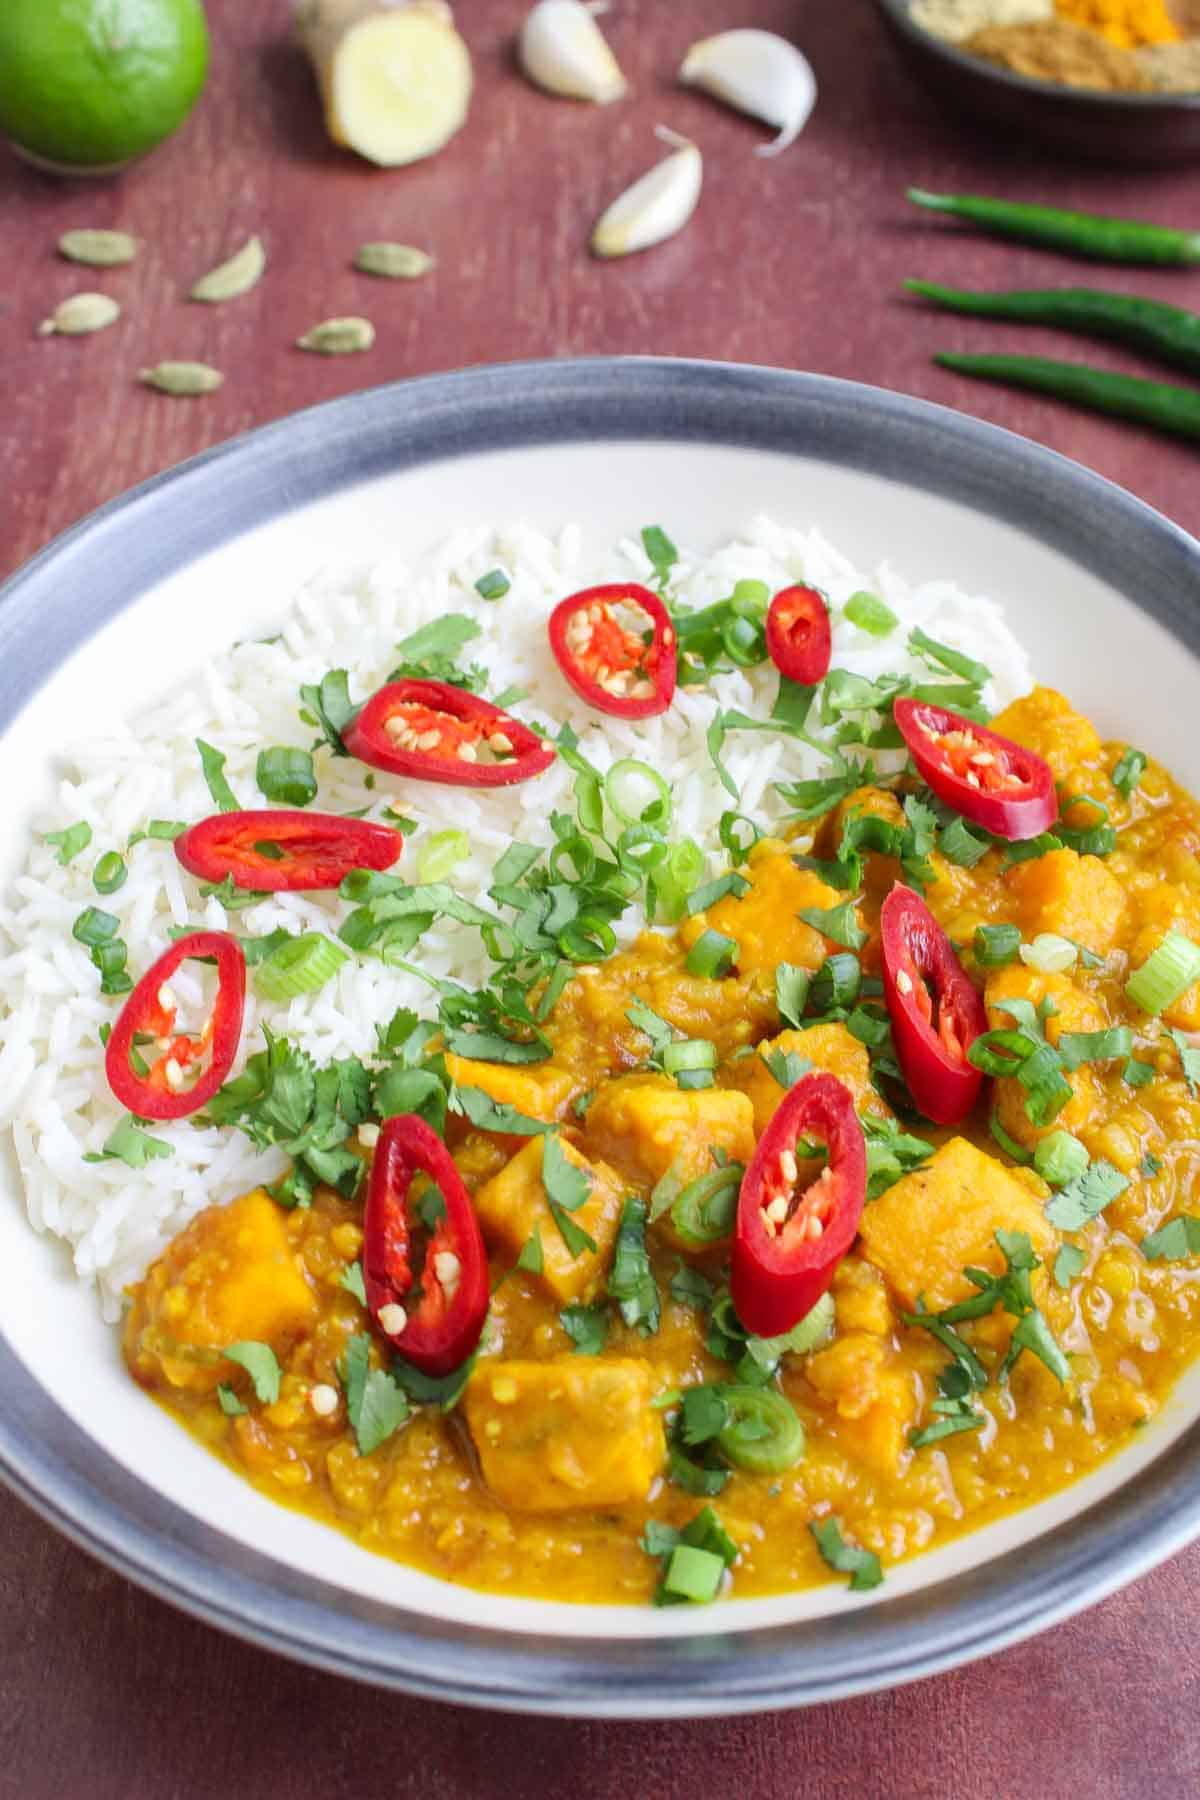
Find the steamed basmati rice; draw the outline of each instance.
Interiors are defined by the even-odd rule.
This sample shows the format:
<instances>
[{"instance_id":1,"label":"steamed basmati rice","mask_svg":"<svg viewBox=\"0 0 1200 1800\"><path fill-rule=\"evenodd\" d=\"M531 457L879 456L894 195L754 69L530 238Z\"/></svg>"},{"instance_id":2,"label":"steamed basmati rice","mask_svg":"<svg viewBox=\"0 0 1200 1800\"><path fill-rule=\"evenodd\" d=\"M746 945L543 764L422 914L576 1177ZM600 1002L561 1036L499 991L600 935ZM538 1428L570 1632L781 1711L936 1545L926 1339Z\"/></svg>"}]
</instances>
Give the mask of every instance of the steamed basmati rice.
<instances>
[{"instance_id":1,"label":"steamed basmati rice","mask_svg":"<svg viewBox=\"0 0 1200 1800\"><path fill-rule=\"evenodd\" d=\"M78 744L64 756L56 801L39 824L40 834L87 821L93 842L65 868L39 834L0 914L0 975L8 1010L0 1024L0 1126L12 1128L31 1223L67 1241L79 1276L96 1285L106 1317L119 1316L122 1291L196 1212L281 1173L279 1152L258 1153L239 1132L177 1123L153 1127L174 1153L134 1172L119 1160L84 1161L102 1147L123 1114L105 1082L99 1028L116 1017L119 1003L100 995L98 973L70 928L82 908L99 903L118 916L134 979L169 945L169 927L188 925L260 936L279 928L334 931L348 908L333 894L271 896L231 916L181 870L169 841L143 841L127 853L128 881L108 899L98 898L91 879L97 860L155 818L193 821L213 811L194 741L202 737L225 754L227 777L243 806L264 805L255 783L256 754L266 745L310 746L313 732L298 717L298 689L334 667L348 667L352 697L366 698L394 666L396 641L449 611L469 614L482 630L461 659L487 668L489 694L518 686L530 696L512 709L527 720L572 724L585 755L603 771L620 757L638 756L671 779L675 804L672 837L692 836L723 867L717 824L731 802L712 766L705 733L719 707L767 717L777 685L771 666L719 675L704 689L680 689L668 714L638 722L596 717L565 684L548 649L545 618L562 595L594 581L649 578L649 564L639 541L621 542L599 566L581 567L580 532L570 526L556 539L518 527L458 534L416 571L398 565L322 571L297 597L274 640L241 644L203 667L188 684L105 737ZM788 529L760 517L741 538L704 557L681 552L671 593L695 607L721 599L739 579L760 579L773 590L803 579L828 593L834 617L834 665L872 678L889 671L927 671L903 647L913 625L985 663L995 677L984 698L997 709L1030 687L1027 663L995 604L941 580L913 587L886 565L867 578L816 532ZM488 792L381 777L372 792L363 765L318 751L319 809L379 817L389 803L418 822L394 872L413 879L421 849L433 832L458 827L473 849L450 877L463 896L484 902L493 864L512 840L548 845L550 812L571 807L572 774L560 760L536 781ZM377 1031L401 1005L430 1012L430 989L413 975L365 958L349 960L323 990L285 1005L266 1005L250 985L239 1063L261 1045L263 1023L323 1061L374 1052ZM775 733L731 733L722 756L741 791L740 810L766 825L787 815L772 783L820 776L825 760L812 748ZM477 931L439 919L414 952L429 974L483 986L491 969ZM901 627L881 641L841 618L846 600L867 586L896 612ZM483 601L473 583L498 565L512 584L499 602ZM193 964L171 980L182 1002L200 999ZM616 929L627 943L643 923L632 907Z\"/></svg>"}]
</instances>

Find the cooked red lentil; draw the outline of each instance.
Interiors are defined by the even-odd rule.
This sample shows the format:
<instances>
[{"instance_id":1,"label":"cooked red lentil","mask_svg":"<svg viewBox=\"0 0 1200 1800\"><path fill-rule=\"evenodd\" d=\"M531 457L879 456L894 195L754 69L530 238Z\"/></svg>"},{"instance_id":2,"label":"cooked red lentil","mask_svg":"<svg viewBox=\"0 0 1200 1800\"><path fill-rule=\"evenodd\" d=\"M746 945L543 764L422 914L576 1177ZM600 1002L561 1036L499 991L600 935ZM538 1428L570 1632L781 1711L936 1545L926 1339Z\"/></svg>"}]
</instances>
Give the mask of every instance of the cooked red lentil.
<instances>
[{"instance_id":1,"label":"cooked red lentil","mask_svg":"<svg viewBox=\"0 0 1200 1800\"><path fill-rule=\"evenodd\" d=\"M1030 1081L999 1073L957 1126L895 1120L879 991L881 902L912 865L867 844L861 898L835 923L849 894L827 882L850 820L874 816L903 835L917 814L900 810L906 789L858 788L790 843L764 838L748 854L747 888L575 975L545 1025L554 1054L528 1066L445 1055L450 1079L557 1132L520 1136L450 1113L446 1137L483 1229L494 1290L484 1341L459 1405L404 1408L393 1381L374 1386L392 1427L367 1454L347 1412L356 1354L383 1378L392 1358L362 1306L363 1205L326 1187L289 1212L262 1191L201 1214L134 1288L124 1336L130 1370L197 1438L271 1497L347 1532L366 1548L469 1586L560 1601L647 1601L674 1539L646 1525L683 1527L708 1503L738 1551L732 1579L738 1596L775 1594L829 1579L811 1524L891 1564L1064 1488L1131 1439L1200 1348L1199 1221L1185 1222L1200 1149L1200 1110L1190 1033L1200 1030L1200 983L1150 1013L1125 988L1172 930L1200 943L1200 810L1161 767L1101 738L1059 694L1039 688L994 721L994 729L1045 758L1058 782L1064 839L1014 862L1003 844L926 852L925 899L984 1001L992 1033L1025 1030L1025 1049L989 1036L993 1057L1037 1054L1062 1102L1049 1117ZM679 1193L751 1159L792 1081L810 1066L844 1083L866 1125L871 1184L858 1235L801 1350L747 1344L725 1296L731 1223L716 1201L707 1245L680 1231ZM680 1040L715 1046L715 1081L682 1087L649 1052L638 1001ZM551 1143L558 1169L583 1173L585 1197L565 1234L547 1186ZM754 1384L785 1412L738 1432L733 1399ZM734 942L729 973L691 973L714 963L712 932ZM649 1291L635 1199L648 1207ZM802 1144L799 1195L822 1165ZM934 1332L915 1317L952 1310ZM816 908L835 936L798 917ZM1093 829L1104 807L1116 844ZM839 1007L835 976L854 991Z\"/></svg>"}]
</instances>

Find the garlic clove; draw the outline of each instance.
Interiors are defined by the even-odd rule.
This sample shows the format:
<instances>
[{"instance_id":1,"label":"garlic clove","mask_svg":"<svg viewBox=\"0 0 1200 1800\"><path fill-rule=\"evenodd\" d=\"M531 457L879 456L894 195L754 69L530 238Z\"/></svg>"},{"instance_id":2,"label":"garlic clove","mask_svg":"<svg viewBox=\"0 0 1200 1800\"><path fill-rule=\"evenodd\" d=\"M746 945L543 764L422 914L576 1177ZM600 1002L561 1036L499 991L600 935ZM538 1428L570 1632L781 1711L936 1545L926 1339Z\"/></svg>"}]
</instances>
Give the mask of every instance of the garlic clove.
<instances>
[{"instance_id":1,"label":"garlic clove","mask_svg":"<svg viewBox=\"0 0 1200 1800\"><path fill-rule=\"evenodd\" d=\"M794 45L776 34L758 29L736 29L699 41L690 48L678 74L681 82L704 89L732 106L777 128L780 134L772 143L758 147L758 155L776 155L791 144L806 124L816 100L816 81L810 63Z\"/></svg>"},{"instance_id":2,"label":"garlic clove","mask_svg":"<svg viewBox=\"0 0 1200 1800\"><path fill-rule=\"evenodd\" d=\"M676 146L671 153L629 187L607 208L594 229L590 247L596 256L611 259L646 249L676 234L687 222L698 204L702 182L702 158L699 150L692 142L659 128L659 135Z\"/></svg>"},{"instance_id":3,"label":"garlic clove","mask_svg":"<svg viewBox=\"0 0 1200 1800\"><path fill-rule=\"evenodd\" d=\"M522 69L535 84L552 94L605 104L620 98L627 91L624 76L592 13L582 0L538 0L522 28L518 49Z\"/></svg>"}]
</instances>

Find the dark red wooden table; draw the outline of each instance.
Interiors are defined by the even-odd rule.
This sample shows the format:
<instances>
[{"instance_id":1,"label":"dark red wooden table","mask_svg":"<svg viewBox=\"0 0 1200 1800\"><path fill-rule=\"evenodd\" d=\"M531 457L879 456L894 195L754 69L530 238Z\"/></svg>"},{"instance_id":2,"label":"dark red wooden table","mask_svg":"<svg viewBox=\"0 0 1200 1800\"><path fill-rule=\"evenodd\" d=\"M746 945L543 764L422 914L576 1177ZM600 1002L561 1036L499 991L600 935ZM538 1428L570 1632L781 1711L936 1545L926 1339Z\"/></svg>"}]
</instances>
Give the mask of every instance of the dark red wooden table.
<instances>
[{"instance_id":1,"label":"dark red wooden table","mask_svg":"<svg viewBox=\"0 0 1200 1800\"><path fill-rule=\"evenodd\" d=\"M474 51L479 82L469 125L442 156L405 172L377 172L327 147L306 68L288 44L286 0L209 0L215 55L207 96L183 132L140 169L102 185L54 183L0 156L0 373L0 576L107 497L233 433L354 387L477 362L609 352L652 352L772 363L861 379L963 407L1076 457L1193 529L1200 525L1196 451L1035 399L970 385L930 366L935 347L1013 347L1073 355L1051 336L934 317L896 297L905 274L984 285L1046 285L1074 274L1048 257L941 229L905 210L903 185L999 191L1200 224L1200 181L1194 168L1151 173L1047 165L1022 145L982 140L928 110L866 0L618 0L607 27L636 92L625 104L599 111L541 98L514 74L510 42L525 0L463 0L458 20ZM798 1795L986 1800L1187 1796L1200 1792L1200 1548L1083 1617L976 1667L893 1693L796 1715L672 1725L529 1723L385 1696L278 1662L175 1614L68 1547L12 1498L0 1493L0 1793L27 1800L420 1796L767 1797ZM755 159L756 128L671 82L691 39L740 23L790 33L815 64L822 98L804 138L778 161ZM707 156L702 206L685 235L643 258L600 266L585 251L600 208L654 157L657 121L696 136ZM252 295L218 309L184 304L187 286L255 230L269 246L270 275ZM95 278L54 256L58 233L75 224L119 224L145 241L137 265ZM37 340L34 326L67 293L94 284L125 301L120 325L89 341ZM420 284L371 283L348 268L357 244L373 237L427 244L438 271ZM137 370L166 356L208 359L227 373L224 391L200 402L167 401L136 385ZM366 312L379 330L370 356L326 360L294 352L292 340L320 317ZM1117 273L1107 283L1197 305L1200 275ZM1135 370L1135 362L1100 349L1096 360Z\"/></svg>"}]
</instances>

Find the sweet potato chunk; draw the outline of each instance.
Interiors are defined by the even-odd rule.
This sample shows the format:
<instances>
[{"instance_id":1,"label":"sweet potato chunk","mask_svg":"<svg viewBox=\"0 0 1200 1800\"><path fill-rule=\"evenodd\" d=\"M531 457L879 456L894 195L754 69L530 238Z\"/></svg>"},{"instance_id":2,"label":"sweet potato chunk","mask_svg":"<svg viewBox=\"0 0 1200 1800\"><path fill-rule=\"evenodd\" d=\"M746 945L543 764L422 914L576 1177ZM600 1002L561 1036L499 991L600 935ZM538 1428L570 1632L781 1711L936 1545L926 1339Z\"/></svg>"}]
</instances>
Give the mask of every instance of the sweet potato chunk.
<instances>
[{"instance_id":1,"label":"sweet potato chunk","mask_svg":"<svg viewBox=\"0 0 1200 1800\"><path fill-rule=\"evenodd\" d=\"M1010 704L991 723L995 731L1036 752L1048 763L1057 779L1063 780L1074 767L1095 762L1101 757L1102 743L1092 723L1074 709L1062 694L1050 688L1035 687L1029 694Z\"/></svg>"},{"instance_id":2,"label":"sweet potato chunk","mask_svg":"<svg viewBox=\"0 0 1200 1800\"><path fill-rule=\"evenodd\" d=\"M445 1060L447 1070L456 1085L479 1088L496 1102L509 1104L530 1118L551 1122L561 1117L575 1085L569 1070L548 1063L530 1068L476 1061L447 1051Z\"/></svg>"},{"instance_id":3,"label":"sweet potato chunk","mask_svg":"<svg viewBox=\"0 0 1200 1800\"><path fill-rule=\"evenodd\" d=\"M665 1447L661 1416L650 1407L653 1385L650 1366L635 1361L567 1358L548 1363L486 1359L476 1368L464 1396L467 1420L488 1487L503 1504L520 1511L544 1512L619 1505L644 1499L663 1462Z\"/></svg>"},{"instance_id":4,"label":"sweet potato chunk","mask_svg":"<svg viewBox=\"0 0 1200 1800\"><path fill-rule=\"evenodd\" d=\"M143 1384L206 1391L229 1379L234 1367L217 1353L229 1344L245 1340L263 1341L279 1352L316 1321L317 1299L290 1244L285 1212L260 1188L227 1205L208 1208L176 1237L134 1290L125 1329L125 1353L132 1372Z\"/></svg>"},{"instance_id":5,"label":"sweet potato chunk","mask_svg":"<svg viewBox=\"0 0 1200 1800\"><path fill-rule=\"evenodd\" d=\"M1025 999L1036 1008L1049 999L1055 1010L1046 1017L1045 1030L1049 1042L1056 1043L1062 1032L1102 1031L1109 1022L1103 1008L1063 973L1048 974L1015 963L989 976L984 995L991 1029L1011 1029L1015 1021L1003 1008L1005 998ZM1015 1078L1000 1078L995 1083L995 1104L1000 1124L1019 1143L1032 1147L1049 1131L1059 1129L1074 1131L1084 1126L1104 1101L1101 1073L1088 1064L1066 1076L1074 1095L1046 1127L1034 1126L1025 1109L1026 1091Z\"/></svg>"},{"instance_id":6,"label":"sweet potato chunk","mask_svg":"<svg viewBox=\"0 0 1200 1800\"><path fill-rule=\"evenodd\" d=\"M514 1261L536 1228L543 1248L543 1269L537 1279L560 1304L591 1299L598 1290L610 1262L625 1190L616 1173L601 1163L588 1161L568 1140L560 1140L564 1156L591 1180L591 1196L571 1217L598 1245L595 1253L585 1249L573 1257L551 1213L542 1178L544 1137L535 1137L475 1194L474 1203L488 1247L501 1249Z\"/></svg>"},{"instance_id":7,"label":"sweet potato chunk","mask_svg":"<svg viewBox=\"0 0 1200 1800\"><path fill-rule=\"evenodd\" d=\"M685 1183L713 1168L712 1149L720 1149L732 1160L748 1163L755 1149L753 1105L745 1094L725 1089L681 1090L665 1076L636 1074L611 1081L601 1088L587 1111L585 1140L589 1153L599 1155L633 1180L651 1186L670 1170Z\"/></svg>"},{"instance_id":8,"label":"sweet potato chunk","mask_svg":"<svg viewBox=\"0 0 1200 1800\"><path fill-rule=\"evenodd\" d=\"M815 1069L827 1071L843 1082L852 1094L856 1108L884 1116L889 1111L870 1082L870 1066L867 1048L839 1023L817 1025L800 1030L790 1029L761 1044L753 1057L745 1057L730 1066L729 1083L747 1095L753 1105L755 1134L762 1135L786 1093L764 1060L776 1053L794 1054L809 1061Z\"/></svg>"},{"instance_id":9,"label":"sweet potato chunk","mask_svg":"<svg viewBox=\"0 0 1200 1800\"><path fill-rule=\"evenodd\" d=\"M1098 954L1108 954L1122 932L1127 910L1124 891L1101 859L1064 848L1016 865L1004 878L1020 909L1020 923L1027 938L1045 931L1067 937Z\"/></svg>"},{"instance_id":10,"label":"sweet potato chunk","mask_svg":"<svg viewBox=\"0 0 1200 1800\"><path fill-rule=\"evenodd\" d=\"M911 1375L899 1364L883 1338L872 1334L852 1331L840 1334L828 1348L808 1358L805 1375L822 1399L834 1407L838 1416L838 1439L873 1472L886 1476L896 1474L909 1453L908 1432L918 1413L918 1398Z\"/></svg>"},{"instance_id":11,"label":"sweet potato chunk","mask_svg":"<svg viewBox=\"0 0 1200 1800\"><path fill-rule=\"evenodd\" d=\"M1005 1265L994 1235L999 1228L1026 1232L1041 1257L1052 1255L1059 1238L1044 1216L1039 1182L1007 1167L959 1136L946 1142L926 1165L906 1175L865 1211L861 1227L864 1254L882 1272L905 1307L912 1309L920 1295L934 1312L972 1296L977 1291L962 1273L966 1264L1001 1273Z\"/></svg>"},{"instance_id":12,"label":"sweet potato chunk","mask_svg":"<svg viewBox=\"0 0 1200 1800\"><path fill-rule=\"evenodd\" d=\"M701 916L700 923L731 937L739 944L738 969L741 976L773 971L780 961L816 970L837 946L799 918L801 909L831 909L844 898L812 872L798 869L782 843L764 838L751 853L746 870L752 889L741 898L724 898ZM699 931L681 933L685 940Z\"/></svg>"}]
</instances>

